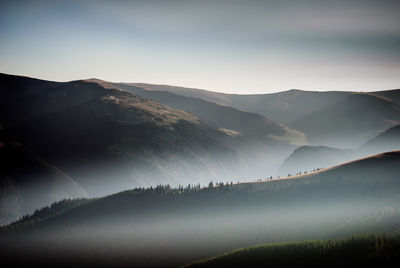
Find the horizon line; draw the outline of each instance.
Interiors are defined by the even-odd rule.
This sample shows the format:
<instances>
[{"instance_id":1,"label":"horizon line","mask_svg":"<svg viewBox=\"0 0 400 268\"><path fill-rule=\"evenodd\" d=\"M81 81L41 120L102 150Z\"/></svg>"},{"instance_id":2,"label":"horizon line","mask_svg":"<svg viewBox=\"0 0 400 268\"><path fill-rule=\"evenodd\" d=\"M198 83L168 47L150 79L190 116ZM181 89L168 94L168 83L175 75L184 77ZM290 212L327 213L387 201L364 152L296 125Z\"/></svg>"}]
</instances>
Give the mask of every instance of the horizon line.
<instances>
[{"instance_id":1,"label":"horizon line","mask_svg":"<svg viewBox=\"0 0 400 268\"><path fill-rule=\"evenodd\" d=\"M262 95L273 94L291 91L317 92L319 93L328 92L354 92L358 93L371 92L377 92L386 91L399 90L400 87L396 88L382 89L360 90L310 90L297 88L293 88L282 90L273 90L269 92L259 93L230 93L225 91L221 91L213 89L205 89L200 87L192 86L175 85L164 83L137 82L127 81L114 81L106 80L96 77L84 78L68 80L51 79L40 77L32 76L24 74L17 74L5 72L0 71L0 74L3 74L11 76L16 76L33 79L51 82L64 83L78 81L98 80L110 83L123 84L144 84L156 86L165 86L186 89L198 90L203 91L220 94L231 95Z\"/></svg>"}]
</instances>

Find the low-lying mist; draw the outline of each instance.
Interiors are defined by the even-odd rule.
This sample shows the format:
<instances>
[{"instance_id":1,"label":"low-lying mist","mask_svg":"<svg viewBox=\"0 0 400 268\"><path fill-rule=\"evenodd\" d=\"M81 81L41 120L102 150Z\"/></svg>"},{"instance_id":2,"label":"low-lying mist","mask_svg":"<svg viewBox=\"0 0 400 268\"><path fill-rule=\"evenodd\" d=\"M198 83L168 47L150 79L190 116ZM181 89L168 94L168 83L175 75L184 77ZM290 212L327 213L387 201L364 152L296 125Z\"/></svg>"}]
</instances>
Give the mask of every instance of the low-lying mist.
<instances>
[{"instance_id":1,"label":"low-lying mist","mask_svg":"<svg viewBox=\"0 0 400 268\"><path fill-rule=\"evenodd\" d=\"M358 234L388 232L398 229L400 225L400 207L397 154L393 153L376 158L368 159L294 179L217 186L205 188L191 187L175 189L164 187L131 190L99 199L88 200L83 204L54 214L32 219L5 229L1 238L2 247L6 256L13 258L20 253L27 257L23 260L64 260L76 264L111 264L176 266L201 258L212 256L230 250L262 243L312 239L329 239L340 238Z\"/></svg>"}]
</instances>

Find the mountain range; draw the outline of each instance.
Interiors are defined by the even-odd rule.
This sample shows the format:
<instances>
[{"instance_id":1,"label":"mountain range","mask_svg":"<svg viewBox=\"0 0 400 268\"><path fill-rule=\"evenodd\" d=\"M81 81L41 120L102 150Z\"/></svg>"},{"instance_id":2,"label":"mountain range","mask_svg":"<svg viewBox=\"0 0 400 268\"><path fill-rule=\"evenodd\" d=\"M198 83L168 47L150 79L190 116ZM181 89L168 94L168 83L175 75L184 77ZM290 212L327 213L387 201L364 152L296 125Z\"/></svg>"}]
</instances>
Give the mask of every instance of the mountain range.
<instances>
[{"instance_id":1,"label":"mountain range","mask_svg":"<svg viewBox=\"0 0 400 268\"><path fill-rule=\"evenodd\" d=\"M389 139L384 147L380 141L373 150L367 149L370 140L391 127L400 124L399 102L400 90L372 92L314 92L295 90L269 94L251 95L224 94L203 90L160 85L129 83L117 83L94 79L65 82L56 82L5 74L0 74L0 121L1 129L0 152L4 160L13 155L14 172L9 164L1 166L1 208L1 223L9 223L41 206L64 198L87 197L97 197L137 187L147 187L162 184L179 185L196 184L207 185L209 181L239 181L254 180L335 165L343 162L372 154L396 149L392 145L398 136L382 134L381 140ZM56 185L44 194L34 191L23 195L24 201L15 202L17 194L3 194L11 192L16 193L35 188L22 186L39 181L57 181ZM41 172L53 175L30 177L25 174L35 174L36 166L40 166ZM314 152L305 157L299 153L306 149ZM27 170L20 173L14 170Z\"/></svg>"}]
</instances>

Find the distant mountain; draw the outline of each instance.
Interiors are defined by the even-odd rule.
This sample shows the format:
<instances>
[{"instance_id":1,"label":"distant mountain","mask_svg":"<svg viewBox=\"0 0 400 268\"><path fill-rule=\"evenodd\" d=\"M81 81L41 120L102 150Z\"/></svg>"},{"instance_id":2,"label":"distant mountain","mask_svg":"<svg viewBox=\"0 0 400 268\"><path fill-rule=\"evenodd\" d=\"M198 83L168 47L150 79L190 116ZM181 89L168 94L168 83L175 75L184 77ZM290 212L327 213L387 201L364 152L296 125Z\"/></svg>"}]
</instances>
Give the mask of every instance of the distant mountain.
<instances>
[{"instance_id":1,"label":"distant mountain","mask_svg":"<svg viewBox=\"0 0 400 268\"><path fill-rule=\"evenodd\" d=\"M169 107L140 97L114 87L106 87L97 83L82 81L59 83L2 74L0 74L0 121L19 142L33 147L41 157L73 178L92 196L104 195L133 187L169 183L174 185L190 183L206 183L210 178L240 176L248 171L252 164L240 158L234 147L235 140L230 136L187 112Z\"/></svg>"},{"instance_id":2,"label":"distant mountain","mask_svg":"<svg viewBox=\"0 0 400 268\"><path fill-rule=\"evenodd\" d=\"M293 149L298 145L306 144L304 134L298 131L277 123L261 115L254 113L242 111L225 105L222 105L195 97L189 97L171 92L179 93L182 88L169 86L156 86L151 89L147 88L148 84L113 83L97 79L89 79L88 81L99 83L104 86L113 87L128 91L134 94L174 108L186 111L198 117L203 121L234 137L236 142L235 147L239 152L242 158L251 163L253 173L246 175L252 177L265 177L266 174L271 175L276 173L277 168L285 158L289 156ZM213 92L203 90L191 89L186 89L190 92L196 93L197 92L213 95ZM162 91L158 91L159 87Z\"/></svg>"},{"instance_id":3,"label":"distant mountain","mask_svg":"<svg viewBox=\"0 0 400 268\"><path fill-rule=\"evenodd\" d=\"M309 91L294 89L275 93L263 94L230 94L210 91L204 89L190 88L166 85L159 85L144 83L120 83L127 85L134 86L152 91L159 91L170 92L179 95L198 98L208 101L233 107L245 111L257 113L265 116L277 122L285 124L290 123L306 115L331 105L355 93L362 94L368 94L386 98L388 100L395 102L400 103L400 89L387 90L370 92L366 93L362 92L348 91Z\"/></svg>"},{"instance_id":4,"label":"distant mountain","mask_svg":"<svg viewBox=\"0 0 400 268\"><path fill-rule=\"evenodd\" d=\"M337 92L333 91L327 92L318 92L298 90L293 89L291 90L268 94L244 95L232 95L231 107L232 106L245 111L250 111L258 113L268 117L275 121L287 125L304 116L313 112L317 111L322 108L335 103L343 99L351 93L347 92Z\"/></svg>"},{"instance_id":5,"label":"distant mountain","mask_svg":"<svg viewBox=\"0 0 400 268\"><path fill-rule=\"evenodd\" d=\"M343 148L356 148L387 128L396 125L400 120L398 113L398 108L400 101L400 89L363 93L365 92L343 92L333 91L325 92L292 90L269 94L240 95L236 94L226 94L191 88L177 87L165 85L142 84L129 84L129 85L147 89L149 91L164 91L189 97L193 97L228 106L244 111L260 114L274 121L296 129L306 134L307 138L312 145L320 145ZM362 135L355 141L357 133Z\"/></svg>"},{"instance_id":6,"label":"distant mountain","mask_svg":"<svg viewBox=\"0 0 400 268\"><path fill-rule=\"evenodd\" d=\"M337 91L323 92L296 90L294 89L277 93L263 94L253 94L245 95L220 93L199 89L179 87L164 85L156 85L140 83L132 83L127 85L135 86L149 90L161 91L165 91L184 96L191 97L200 98L204 100L232 107L244 111L257 113L279 123L286 124L290 123L306 115L338 102L351 94L351 92L341 92Z\"/></svg>"},{"instance_id":7,"label":"distant mountain","mask_svg":"<svg viewBox=\"0 0 400 268\"><path fill-rule=\"evenodd\" d=\"M229 106L230 102L230 98L232 94L229 94L194 88L189 88L176 86L166 85L162 85L143 83L119 83L124 85L135 86L146 90L155 91L161 91L173 93L179 95L190 97L197 98L216 103Z\"/></svg>"},{"instance_id":8,"label":"distant mountain","mask_svg":"<svg viewBox=\"0 0 400 268\"><path fill-rule=\"evenodd\" d=\"M237 131L237 135L247 135L255 137L260 136L268 137L269 136L290 136L294 131L289 130L283 126L272 121L265 117L255 113L245 112L225 105L221 105L198 98L184 96L166 91L147 90L138 87L125 84L121 84L113 83L112 85L128 91L137 95L177 109L183 110L197 116L205 121L213 124L220 128Z\"/></svg>"},{"instance_id":9,"label":"distant mountain","mask_svg":"<svg viewBox=\"0 0 400 268\"><path fill-rule=\"evenodd\" d=\"M234 137L236 142L235 148L240 152L241 156L249 162L251 162L253 174L247 174L248 176L257 177L264 177L268 174L274 174L277 168L280 164L291 152L296 146L306 144L304 134L272 121L261 115L242 111L225 105L221 105L198 98L188 97L164 91L148 90L131 85L113 83L111 85L130 92L134 94L174 108L186 111L198 117L205 122ZM101 81L97 81L105 85L110 85L109 82Z\"/></svg>"},{"instance_id":10,"label":"distant mountain","mask_svg":"<svg viewBox=\"0 0 400 268\"><path fill-rule=\"evenodd\" d=\"M360 151L366 153L372 154L391 150L399 150L400 148L400 125L398 125L393 127L386 130L368 142L360 148Z\"/></svg>"},{"instance_id":11,"label":"distant mountain","mask_svg":"<svg viewBox=\"0 0 400 268\"><path fill-rule=\"evenodd\" d=\"M389 232L398 228L400 222L399 211L400 200L399 196L400 182L398 175L400 171L400 150L373 156L304 175L266 181L216 186L202 189L190 187L175 189L167 187L159 187L152 189L138 189L88 201L74 207L67 206L64 210L52 214L50 209L40 215L2 229L0 242L3 258L29 262L41 261L48 262L55 260L70 265L106 264L175 266L242 247L263 243L311 239L329 239L368 232Z\"/></svg>"},{"instance_id":12,"label":"distant mountain","mask_svg":"<svg viewBox=\"0 0 400 268\"><path fill-rule=\"evenodd\" d=\"M9 137L3 127L0 125L0 160L1 164L0 169L0 225L6 224L16 220L25 215L33 213L34 210L62 199L69 198L85 197L87 194L84 189L77 184L74 180L53 166L47 163L36 154L33 149L26 146Z\"/></svg>"},{"instance_id":13,"label":"distant mountain","mask_svg":"<svg viewBox=\"0 0 400 268\"><path fill-rule=\"evenodd\" d=\"M321 145L342 148L356 148L369 140L384 130L400 123L400 107L397 103L386 98L370 94L357 94L355 93L336 103L305 116L289 125L291 127L299 130L306 134L307 139L311 145Z\"/></svg>"},{"instance_id":14,"label":"distant mountain","mask_svg":"<svg viewBox=\"0 0 400 268\"><path fill-rule=\"evenodd\" d=\"M358 155L355 151L350 150L346 150L322 146L301 146L294 150L292 154L287 158L279 169L278 174L285 176L289 174L293 175L300 172L311 171L317 169L325 168L335 166L342 163L352 160L356 159Z\"/></svg>"}]
</instances>

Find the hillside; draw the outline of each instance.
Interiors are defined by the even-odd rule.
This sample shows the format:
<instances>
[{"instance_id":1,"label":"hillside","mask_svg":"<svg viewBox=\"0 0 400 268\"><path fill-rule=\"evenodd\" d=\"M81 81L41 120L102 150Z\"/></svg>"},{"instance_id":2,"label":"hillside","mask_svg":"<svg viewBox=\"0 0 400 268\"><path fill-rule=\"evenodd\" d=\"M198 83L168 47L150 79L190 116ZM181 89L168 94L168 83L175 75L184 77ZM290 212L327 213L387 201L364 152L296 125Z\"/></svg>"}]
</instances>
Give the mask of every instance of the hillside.
<instances>
[{"instance_id":1,"label":"hillside","mask_svg":"<svg viewBox=\"0 0 400 268\"><path fill-rule=\"evenodd\" d=\"M360 151L371 154L391 150L396 150L400 149L400 125L397 125L386 130L371 140L369 141L360 148Z\"/></svg>"},{"instance_id":2,"label":"hillside","mask_svg":"<svg viewBox=\"0 0 400 268\"><path fill-rule=\"evenodd\" d=\"M196 117L184 111L175 109L137 96L119 89L85 81L76 81L59 83L2 74L0 78L1 91L0 106L0 121L19 142L34 147L38 155L70 176L92 196L96 196L108 194L137 186L155 185L159 183L169 183L175 185L193 182L205 182L211 177L225 177L233 174L240 175L248 170L249 164L242 160L234 148L233 138L212 126L208 125Z\"/></svg>"},{"instance_id":3,"label":"hillside","mask_svg":"<svg viewBox=\"0 0 400 268\"><path fill-rule=\"evenodd\" d=\"M238 248L265 243L313 239L330 239L371 232L387 232L397 229L400 224L399 209L400 201L398 194L400 187L399 175L400 169L400 152L396 151L358 160L310 174L255 183L244 183L205 188L191 187L176 189L161 187L128 191L95 200L56 214L51 214L12 228L3 228L0 247L7 249L4 254L13 259L18 259L18 252L24 254L26 261L51 261L53 257L66 263L82 265L100 263L104 265L117 262L128 265L144 265L173 266L216 255ZM47 256L41 255L44 249Z\"/></svg>"},{"instance_id":4,"label":"hillside","mask_svg":"<svg viewBox=\"0 0 400 268\"><path fill-rule=\"evenodd\" d=\"M299 130L306 134L306 138L311 145L321 145L347 149L356 148L360 146L381 132L388 128L399 124L400 120L400 107L397 103L382 97L378 97L371 94L352 94L341 101L306 116L289 125L291 127Z\"/></svg>"},{"instance_id":5,"label":"hillside","mask_svg":"<svg viewBox=\"0 0 400 268\"><path fill-rule=\"evenodd\" d=\"M292 154L286 159L277 172L282 176L286 176L288 174L294 175L300 172L309 171L322 168L331 167L357 158L358 153L354 151L350 150L345 150L322 146L301 146L294 150Z\"/></svg>"},{"instance_id":6,"label":"hillside","mask_svg":"<svg viewBox=\"0 0 400 268\"><path fill-rule=\"evenodd\" d=\"M216 257L198 261L183 267L285 267L396 267L400 259L400 235L396 233L389 235L371 235L359 236L341 240L315 241L296 242L262 245L236 250Z\"/></svg>"}]
</instances>

